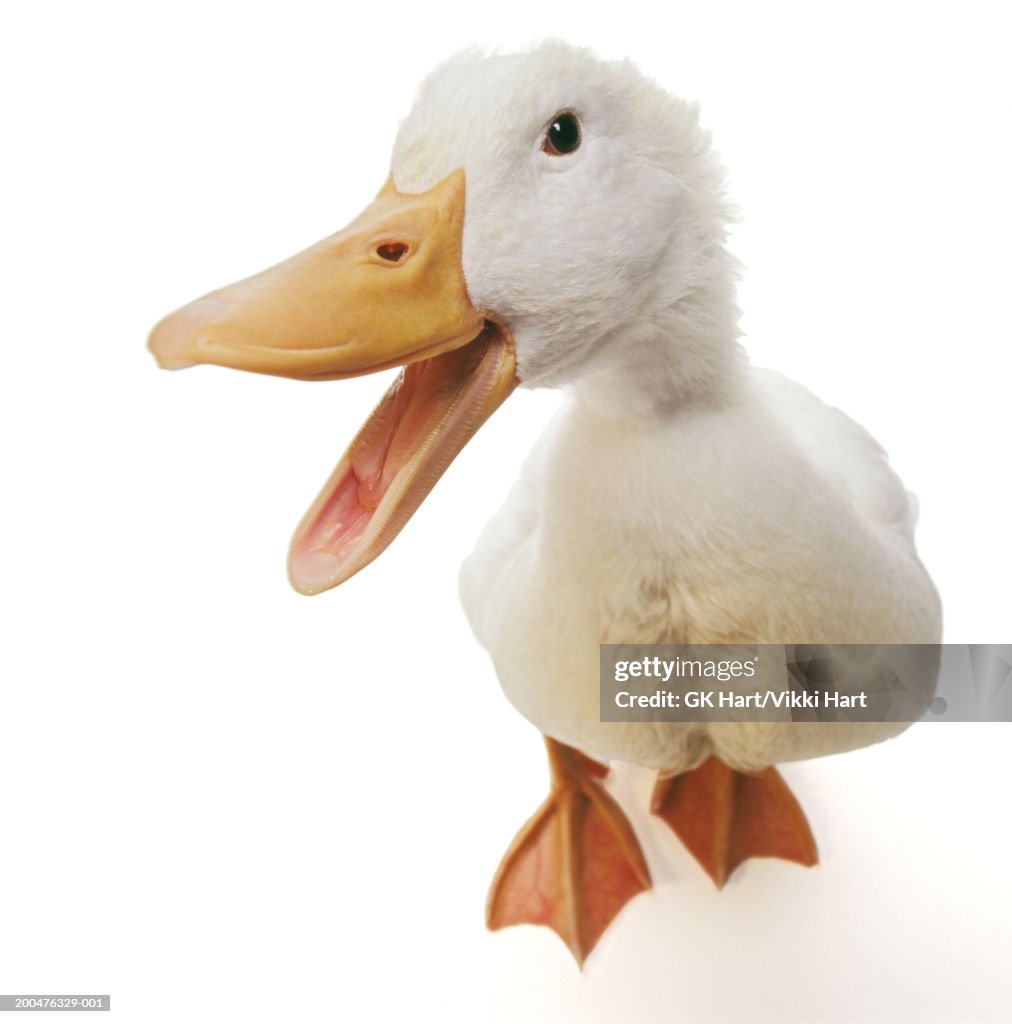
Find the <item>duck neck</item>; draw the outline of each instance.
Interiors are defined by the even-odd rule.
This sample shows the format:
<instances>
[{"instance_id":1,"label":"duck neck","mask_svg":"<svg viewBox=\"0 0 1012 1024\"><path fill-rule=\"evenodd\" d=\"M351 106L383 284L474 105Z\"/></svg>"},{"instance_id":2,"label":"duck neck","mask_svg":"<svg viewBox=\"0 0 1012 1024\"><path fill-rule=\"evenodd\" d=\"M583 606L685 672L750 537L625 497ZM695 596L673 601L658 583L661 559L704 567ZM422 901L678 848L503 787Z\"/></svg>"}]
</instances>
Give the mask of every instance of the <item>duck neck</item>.
<instances>
[{"instance_id":1,"label":"duck neck","mask_svg":"<svg viewBox=\"0 0 1012 1024\"><path fill-rule=\"evenodd\" d=\"M735 300L734 263L721 246L695 283L672 301L662 301L638 319L622 325L600 341L587 365L587 373L570 386L577 400L604 415L619 418L666 418L688 408L719 407L733 400L747 360L739 343L738 310Z\"/></svg>"}]
</instances>

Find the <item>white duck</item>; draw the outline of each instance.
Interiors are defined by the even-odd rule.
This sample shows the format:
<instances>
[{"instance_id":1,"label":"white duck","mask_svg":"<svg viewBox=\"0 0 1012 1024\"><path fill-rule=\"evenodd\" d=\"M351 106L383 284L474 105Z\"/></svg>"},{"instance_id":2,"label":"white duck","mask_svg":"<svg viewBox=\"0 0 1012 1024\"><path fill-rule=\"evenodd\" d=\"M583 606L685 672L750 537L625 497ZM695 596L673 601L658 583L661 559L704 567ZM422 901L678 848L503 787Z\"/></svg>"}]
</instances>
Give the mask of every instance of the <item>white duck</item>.
<instances>
[{"instance_id":1,"label":"white duck","mask_svg":"<svg viewBox=\"0 0 1012 1024\"><path fill-rule=\"evenodd\" d=\"M817 854L804 815L772 765L867 744L900 731L903 725L602 723L598 701L598 653L601 642L934 643L940 634L940 604L913 543L914 505L873 439L855 423L781 376L749 367L737 343L733 261L726 251L721 172L693 107L669 96L627 63L603 63L586 52L554 41L517 56L463 54L428 78L395 143L390 180L372 205L347 229L266 272L198 300L161 321L149 342L161 365L172 368L203 362L308 379L333 379L405 363L405 370L353 443L297 531L289 558L292 582L314 594L345 581L385 549L461 447L517 384L568 387L569 397L462 571L462 601L512 703L547 736L553 793L508 851L489 897L491 927L526 921L551 925L582 961L621 906L650 880L632 828L600 783L612 759L659 769L653 808L676 830L718 884L748 855L777 855L811 865Z\"/></svg>"}]
</instances>

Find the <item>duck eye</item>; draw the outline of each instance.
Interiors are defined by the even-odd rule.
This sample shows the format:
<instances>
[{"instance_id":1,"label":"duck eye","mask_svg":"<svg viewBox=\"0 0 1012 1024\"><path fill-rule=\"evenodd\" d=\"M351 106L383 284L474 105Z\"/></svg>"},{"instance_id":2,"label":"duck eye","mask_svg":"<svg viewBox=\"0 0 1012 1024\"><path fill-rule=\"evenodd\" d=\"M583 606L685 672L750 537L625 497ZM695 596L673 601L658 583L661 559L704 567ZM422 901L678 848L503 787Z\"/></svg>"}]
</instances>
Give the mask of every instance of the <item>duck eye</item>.
<instances>
[{"instance_id":1,"label":"duck eye","mask_svg":"<svg viewBox=\"0 0 1012 1024\"><path fill-rule=\"evenodd\" d=\"M548 129L543 146L543 151L553 156L559 156L568 154L574 151L579 147L581 140L581 131L579 121L575 115L568 112L557 114Z\"/></svg>"}]
</instances>

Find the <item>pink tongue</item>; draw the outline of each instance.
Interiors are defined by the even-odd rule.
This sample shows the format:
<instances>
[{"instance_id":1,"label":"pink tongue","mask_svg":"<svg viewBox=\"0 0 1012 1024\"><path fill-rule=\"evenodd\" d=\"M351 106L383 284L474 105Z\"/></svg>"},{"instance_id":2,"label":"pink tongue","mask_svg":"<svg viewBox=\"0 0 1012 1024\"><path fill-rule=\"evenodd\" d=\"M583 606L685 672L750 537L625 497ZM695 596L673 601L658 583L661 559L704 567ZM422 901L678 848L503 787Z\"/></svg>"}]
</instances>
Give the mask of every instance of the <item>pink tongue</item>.
<instances>
[{"instance_id":1,"label":"pink tongue","mask_svg":"<svg viewBox=\"0 0 1012 1024\"><path fill-rule=\"evenodd\" d=\"M341 480L322 511L312 530L306 536L307 547L312 551L327 551L338 558L352 546L364 532L375 506L369 507L363 503L360 496L361 486L352 470Z\"/></svg>"},{"instance_id":2,"label":"pink tongue","mask_svg":"<svg viewBox=\"0 0 1012 1024\"><path fill-rule=\"evenodd\" d=\"M326 551L328 565L333 560L342 560L358 542L394 478L410 453L411 442L417 438L426 425L425 411L422 407L427 397L406 380L407 371L403 371L350 447L342 463L344 471L326 502L304 535L300 546L304 551L322 554Z\"/></svg>"},{"instance_id":3,"label":"pink tongue","mask_svg":"<svg viewBox=\"0 0 1012 1024\"><path fill-rule=\"evenodd\" d=\"M362 429L295 534L290 554L290 577L298 590L314 594L347 579L379 554L396 535L464 444L514 387L512 347L494 327L489 329L467 346L406 366Z\"/></svg>"},{"instance_id":4,"label":"pink tongue","mask_svg":"<svg viewBox=\"0 0 1012 1024\"><path fill-rule=\"evenodd\" d=\"M348 454L353 475L358 480L357 499L362 508L371 512L375 510L397 473L405 463L433 418L434 406L438 402L441 388L433 386L432 360L425 360L404 370L394 383L379 407L350 447Z\"/></svg>"}]
</instances>

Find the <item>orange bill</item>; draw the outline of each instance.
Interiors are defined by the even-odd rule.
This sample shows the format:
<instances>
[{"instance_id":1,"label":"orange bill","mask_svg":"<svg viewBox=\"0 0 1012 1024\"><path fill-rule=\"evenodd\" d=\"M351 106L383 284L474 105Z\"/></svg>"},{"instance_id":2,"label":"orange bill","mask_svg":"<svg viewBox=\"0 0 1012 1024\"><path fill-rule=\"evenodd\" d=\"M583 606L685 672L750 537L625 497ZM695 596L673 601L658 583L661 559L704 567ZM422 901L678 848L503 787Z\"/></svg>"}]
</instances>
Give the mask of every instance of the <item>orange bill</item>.
<instances>
[{"instance_id":1,"label":"orange bill","mask_svg":"<svg viewBox=\"0 0 1012 1024\"><path fill-rule=\"evenodd\" d=\"M302 379L319 380L354 376L402 365L404 370L358 434L296 532L290 552L289 569L294 587L305 594L317 593L343 582L381 553L394 538L459 451L517 385L514 349L508 329L487 319L468 297L461 259L466 184L463 171L456 171L424 194L400 194L390 180L370 207L347 228L268 270L196 300L162 320L150 335L149 346L163 368L174 369L205 363Z\"/></svg>"}]
</instances>

